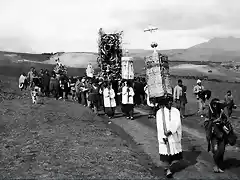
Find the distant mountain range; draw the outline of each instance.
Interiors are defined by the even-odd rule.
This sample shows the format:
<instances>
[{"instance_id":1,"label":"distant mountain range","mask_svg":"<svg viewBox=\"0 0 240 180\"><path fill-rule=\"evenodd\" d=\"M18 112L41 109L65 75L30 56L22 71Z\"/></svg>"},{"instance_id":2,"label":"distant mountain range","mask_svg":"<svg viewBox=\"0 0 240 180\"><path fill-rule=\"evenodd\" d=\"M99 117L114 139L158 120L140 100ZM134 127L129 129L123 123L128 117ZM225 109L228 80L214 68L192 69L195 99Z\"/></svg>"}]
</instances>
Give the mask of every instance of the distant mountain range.
<instances>
[{"instance_id":1,"label":"distant mountain range","mask_svg":"<svg viewBox=\"0 0 240 180\"><path fill-rule=\"evenodd\" d=\"M217 62L236 61L240 61L240 38L229 37L227 38L214 38L206 42L199 44L196 45L187 49L176 49L159 51L162 53L168 55L169 59L169 60L176 61L210 61ZM129 49L129 55L143 58L145 56L150 54L152 50L133 50Z\"/></svg>"},{"instance_id":2,"label":"distant mountain range","mask_svg":"<svg viewBox=\"0 0 240 180\"><path fill-rule=\"evenodd\" d=\"M240 62L240 38L230 37L225 38L214 38L208 41L194 46L187 49L160 50L160 52L168 56L170 61L186 61L190 62L197 61L206 61L221 62L236 61ZM97 53L69 52L59 54L60 60L62 59L67 66L76 67L86 67L89 61L96 66ZM134 58L136 66L140 67L144 67L144 57L152 54L152 50L134 49L129 49L129 56L132 56ZM51 64L56 62L52 59L48 60L46 55L36 55L36 57L32 54L16 53L21 60L21 58L30 60L39 61L46 63L50 63ZM1 54L8 54L11 52L2 52ZM0 48L5 46L1 44ZM17 45L15 43L14 49ZM21 46L24 45L20 42ZM9 43L8 46L9 48ZM15 53L10 53L13 54Z\"/></svg>"}]
</instances>

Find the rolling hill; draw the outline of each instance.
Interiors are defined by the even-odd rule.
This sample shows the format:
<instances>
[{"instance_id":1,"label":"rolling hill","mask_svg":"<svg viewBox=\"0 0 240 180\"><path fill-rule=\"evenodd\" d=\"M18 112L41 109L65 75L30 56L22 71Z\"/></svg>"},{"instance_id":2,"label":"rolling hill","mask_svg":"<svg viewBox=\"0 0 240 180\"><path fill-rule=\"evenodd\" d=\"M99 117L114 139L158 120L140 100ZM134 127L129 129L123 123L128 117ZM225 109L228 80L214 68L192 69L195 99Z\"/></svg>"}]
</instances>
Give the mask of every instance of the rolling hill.
<instances>
[{"instance_id":1,"label":"rolling hill","mask_svg":"<svg viewBox=\"0 0 240 180\"><path fill-rule=\"evenodd\" d=\"M211 67L201 66L204 61L207 65L212 64L209 62L217 62L240 61L240 38L229 37L227 38L214 38L208 41L194 46L187 49L159 50L162 53L168 55L172 69L171 72L172 74L181 75L187 75L192 76L196 75L207 76L216 76L221 78L229 76L240 78L239 73L232 72L220 67L219 65L215 64L216 67ZM10 63L14 62L14 67L21 66L16 64L22 63L27 64L29 66L34 65L35 62L41 63L36 66L43 67L51 66L55 63L55 59L59 58L62 63L69 67L74 68L86 68L89 62L96 68L97 66L97 53L91 52L66 52L58 53L54 55L44 54L36 54L24 53L8 52L0 51L0 65L6 67L10 65ZM144 67L144 57L150 55L153 50L129 49L129 56L132 56L134 60L134 66L135 72L141 74L145 72ZM212 71L210 74L207 69L211 69ZM196 64L194 66L188 64ZM198 63L200 66L196 66Z\"/></svg>"}]
</instances>

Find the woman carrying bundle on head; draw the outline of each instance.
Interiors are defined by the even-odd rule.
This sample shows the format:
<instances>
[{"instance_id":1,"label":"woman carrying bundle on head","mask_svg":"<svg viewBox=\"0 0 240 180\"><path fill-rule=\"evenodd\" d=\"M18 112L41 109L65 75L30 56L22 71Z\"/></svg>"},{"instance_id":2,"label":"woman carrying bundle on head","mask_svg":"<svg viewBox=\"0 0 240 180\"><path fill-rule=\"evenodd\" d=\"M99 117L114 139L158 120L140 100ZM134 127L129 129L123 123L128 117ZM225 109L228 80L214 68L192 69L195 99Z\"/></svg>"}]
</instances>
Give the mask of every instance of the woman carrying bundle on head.
<instances>
[{"instance_id":1,"label":"woman carrying bundle on head","mask_svg":"<svg viewBox=\"0 0 240 180\"><path fill-rule=\"evenodd\" d=\"M109 118L113 118L115 113L116 104L115 97L115 93L112 87L112 84L109 82L106 86L103 91L103 95L104 105L105 112Z\"/></svg>"},{"instance_id":2,"label":"woman carrying bundle on head","mask_svg":"<svg viewBox=\"0 0 240 180\"><path fill-rule=\"evenodd\" d=\"M122 88L122 109L124 114L125 114L127 119L129 119L133 120L134 101L133 99L134 95L135 94L130 81L125 81L125 83L123 87Z\"/></svg>"},{"instance_id":3,"label":"woman carrying bundle on head","mask_svg":"<svg viewBox=\"0 0 240 180\"><path fill-rule=\"evenodd\" d=\"M225 106L224 102L222 102L218 99L216 98L211 101L207 110L207 113L204 125L206 133L206 137L208 142L208 151L212 150L215 165L213 169L215 173L223 173L223 162L225 150L225 146L228 144L232 145L231 146L235 145L237 138L233 130L233 128L223 110Z\"/></svg>"}]
</instances>

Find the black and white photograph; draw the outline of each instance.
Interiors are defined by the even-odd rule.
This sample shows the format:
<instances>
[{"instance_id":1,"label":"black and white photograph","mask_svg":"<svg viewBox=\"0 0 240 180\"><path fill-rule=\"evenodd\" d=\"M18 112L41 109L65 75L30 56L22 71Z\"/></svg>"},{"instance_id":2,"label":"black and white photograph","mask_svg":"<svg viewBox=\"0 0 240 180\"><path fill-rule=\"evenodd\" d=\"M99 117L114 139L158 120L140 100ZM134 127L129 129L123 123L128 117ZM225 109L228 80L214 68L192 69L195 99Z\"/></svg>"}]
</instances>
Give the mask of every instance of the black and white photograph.
<instances>
[{"instance_id":1,"label":"black and white photograph","mask_svg":"<svg viewBox=\"0 0 240 180\"><path fill-rule=\"evenodd\" d=\"M110 179L130 179L137 180L141 179L216 180L223 179L240 180L240 25L240 0L0 0L0 179L38 179L42 180L53 179Z\"/></svg>"}]
</instances>

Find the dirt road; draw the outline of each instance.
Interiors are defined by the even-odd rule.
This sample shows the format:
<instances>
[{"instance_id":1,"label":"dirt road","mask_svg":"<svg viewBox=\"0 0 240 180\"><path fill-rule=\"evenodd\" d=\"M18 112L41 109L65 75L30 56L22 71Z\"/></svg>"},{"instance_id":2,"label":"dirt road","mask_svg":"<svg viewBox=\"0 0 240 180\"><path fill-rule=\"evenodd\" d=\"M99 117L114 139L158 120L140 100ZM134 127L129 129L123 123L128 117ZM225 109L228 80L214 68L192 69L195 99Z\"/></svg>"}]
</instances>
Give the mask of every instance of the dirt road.
<instances>
[{"instance_id":1,"label":"dirt road","mask_svg":"<svg viewBox=\"0 0 240 180\"><path fill-rule=\"evenodd\" d=\"M183 122L183 138L182 142L184 153L184 161L180 165L183 170L175 174L175 179L180 179L184 178L191 179L238 179L240 176L240 162L239 147L227 147L226 159L225 163L227 168L226 172L223 174L216 174L212 172L212 168L213 164L211 155L207 152L206 153L207 146L205 138L205 134L197 129L192 128L187 124ZM117 118L111 121L120 126L133 137L134 140L138 143L140 148L149 155L156 166L161 167L158 154L158 148L156 131L155 120L153 119L149 120L146 115L146 111L141 109L135 108L136 116L135 114L136 120L132 121L122 118ZM156 173L160 172L157 167L154 172Z\"/></svg>"}]
</instances>

